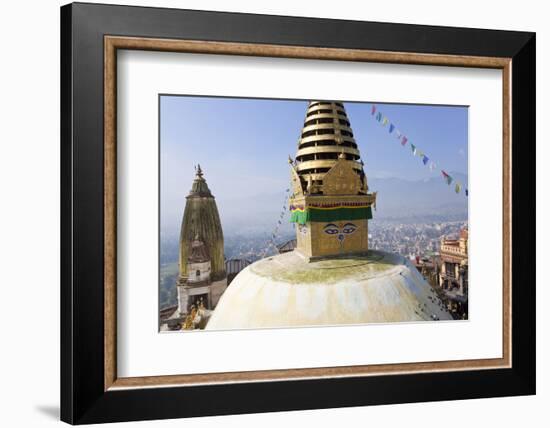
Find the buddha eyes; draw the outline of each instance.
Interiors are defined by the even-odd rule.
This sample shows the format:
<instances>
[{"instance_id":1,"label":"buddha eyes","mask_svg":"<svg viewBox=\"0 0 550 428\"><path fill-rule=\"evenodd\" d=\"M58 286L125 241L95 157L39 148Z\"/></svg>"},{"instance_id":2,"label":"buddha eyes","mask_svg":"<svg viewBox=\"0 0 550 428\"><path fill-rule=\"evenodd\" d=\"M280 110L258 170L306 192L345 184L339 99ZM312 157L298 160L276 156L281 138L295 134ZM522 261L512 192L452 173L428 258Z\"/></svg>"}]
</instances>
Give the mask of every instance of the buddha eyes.
<instances>
[{"instance_id":1,"label":"buddha eyes","mask_svg":"<svg viewBox=\"0 0 550 428\"><path fill-rule=\"evenodd\" d=\"M354 224L348 223L343 227L342 232L345 234L350 234L354 232L357 228Z\"/></svg>"},{"instance_id":2,"label":"buddha eyes","mask_svg":"<svg viewBox=\"0 0 550 428\"><path fill-rule=\"evenodd\" d=\"M324 231L326 234L333 235L341 233L344 234L352 234L357 228L357 226L351 223L347 223L340 229L337 225L333 224L329 224L324 227Z\"/></svg>"},{"instance_id":3,"label":"buddha eyes","mask_svg":"<svg viewBox=\"0 0 550 428\"><path fill-rule=\"evenodd\" d=\"M339 233L339 230L337 226L333 224L329 224L324 227L324 232L330 235L337 234Z\"/></svg>"}]
</instances>

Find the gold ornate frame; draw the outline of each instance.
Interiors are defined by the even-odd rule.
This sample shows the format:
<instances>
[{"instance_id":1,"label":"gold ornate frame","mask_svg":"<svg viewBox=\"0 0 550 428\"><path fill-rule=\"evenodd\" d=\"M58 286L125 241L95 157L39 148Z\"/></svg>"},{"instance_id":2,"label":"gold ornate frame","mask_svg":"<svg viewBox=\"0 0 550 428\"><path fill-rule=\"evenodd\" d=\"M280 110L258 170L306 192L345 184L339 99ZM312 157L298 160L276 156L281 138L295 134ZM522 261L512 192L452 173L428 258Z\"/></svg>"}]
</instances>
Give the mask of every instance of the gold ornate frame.
<instances>
[{"instance_id":1,"label":"gold ornate frame","mask_svg":"<svg viewBox=\"0 0 550 428\"><path fill-rule=\"evenodd\" d=\"M445 55L308 47L221 42L104 36L104 356L104 390L132 388L249 382L319 378L330 378L413 373L510 368L512 359L511 350L512 329L511 308L511 280L512 276L511 255L512 244L511 223L512 166L511 159L511 58ZM116 358L116 250L116 187L117 180L116 159L116 107L117 49L251 56L389 63L502 69L503 93L503 259L503 320L502 325L503 345L502 358L412 363L274 370L121 378L117 377Z\"/></svg>"}]
</instances>

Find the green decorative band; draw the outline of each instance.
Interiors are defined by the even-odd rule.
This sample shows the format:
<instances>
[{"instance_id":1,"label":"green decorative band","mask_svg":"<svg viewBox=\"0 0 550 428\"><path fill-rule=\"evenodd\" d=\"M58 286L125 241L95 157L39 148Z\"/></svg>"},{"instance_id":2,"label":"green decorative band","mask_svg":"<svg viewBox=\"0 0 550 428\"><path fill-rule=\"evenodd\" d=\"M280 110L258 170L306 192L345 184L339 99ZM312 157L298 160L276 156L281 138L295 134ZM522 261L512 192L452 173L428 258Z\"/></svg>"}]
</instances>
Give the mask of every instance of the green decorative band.
<instances>
[{"instance_id":1,"label":"green decorative band","mask_svg":"<svg viewBox=\"0 0 550 428\"><path fill-rule=\"evenodd\" d=\"M292 211L290 221L299 224L304 224L308 222L328 222L350 220L373 219L372 210L370 206L369 207L355 208L343 208L327 210L323 209L309 208L305 210L298 210Z\"/></svg>"},{"instance_id":2,"label":"green decorative band","mask_svg":"<svg viewBox=\"0 0 550 428\"><path fill-rule=\"evenodd\" d=\"M304 224L311 220L309 220L309 216L310 214L308 210L296 210L291 212L290 221L291 222L300 224Z\"/></svg>"}]
</instances>

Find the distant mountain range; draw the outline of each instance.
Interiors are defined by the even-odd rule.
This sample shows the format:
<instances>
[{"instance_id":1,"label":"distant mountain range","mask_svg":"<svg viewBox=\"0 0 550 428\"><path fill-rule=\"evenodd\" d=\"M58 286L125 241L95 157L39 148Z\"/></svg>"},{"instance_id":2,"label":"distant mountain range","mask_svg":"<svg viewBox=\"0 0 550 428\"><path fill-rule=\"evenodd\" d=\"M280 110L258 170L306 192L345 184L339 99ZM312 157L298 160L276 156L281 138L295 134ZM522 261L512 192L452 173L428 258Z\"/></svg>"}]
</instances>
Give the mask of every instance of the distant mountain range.
<instances>
[{"instance_id":1,"label":"distant mountain range","mask_svg":"<svg viewBox=\"0 0 550 428\"><path fill-rule=\"evenodd\" d=\"M404 222L460 220L467 219L468 207L468 199L465 195L463 190L457 195L454 190L454 183L448 186L441 177L435 176L422 180L409 180L398 178L369 178L369 190L378 192L376 210L373 214L375 219L386 220L398 220ZM242 235L262 233L269 234L277 224L283 209L283 203L285 195L284 190L278 193L266 193L252 196L235 198L225 198L218 194L217 201L225 236L237 233ZM163 227L163 233L168 235L179 234L180 218L178 221ZM282 233L291 231L291 226L288 221L288 209L279 228ZM451 172L451 176L462 184L467 183L467 176L461 173Z\"/></svg>"},{"instance_id":2,"label":"distant mountain range","mask_svg":"<svg viewBox=\"0 0 550 428\"><path fill-rule=\"evenodd\" d=\"M466 219L468 211L468 200L462 188L460 194L455 193L454 183L448 186L440 176L435 176L424 180L408 180L397 178L375 178L369 179L369 189L378 192L377 201L377 209L375 213L375 218L386 219L410 219L420 217L429 220L437 220L441 219L456 220ZM464 186L467 181L467 175L451 172L450 175Z\"/></svg>"}]
</instances>

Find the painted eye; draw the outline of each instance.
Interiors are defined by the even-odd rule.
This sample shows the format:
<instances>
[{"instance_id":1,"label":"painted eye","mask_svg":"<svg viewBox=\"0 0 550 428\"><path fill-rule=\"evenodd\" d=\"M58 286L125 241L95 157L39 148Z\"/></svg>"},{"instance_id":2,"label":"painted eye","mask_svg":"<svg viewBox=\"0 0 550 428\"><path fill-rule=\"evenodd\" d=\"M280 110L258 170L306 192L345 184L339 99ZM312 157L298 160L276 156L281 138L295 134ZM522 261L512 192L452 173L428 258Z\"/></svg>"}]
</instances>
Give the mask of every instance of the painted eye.
<instances>
[{"instance_id":1,"label":"painted eye","mask_svg":"<svg viewBox=\"0 0 550 428\"><path fill-rule=\"evenodd\" d=\"M341 231L345 234L350 234L354 232L357 228L357 226L353 224L349 223L346 223Z\"/></svg>"},{"instance_id":2,"label":"painted eye","mask_svg":"<svg viewBox=\"0 0 550 428\"><path fill-rule=\"evenodd\" d=\"M332 224L328 224L328 225L324 227L324 231L326 234L333 235L339 233L338 227L336 225Z\"/></svg>"}]
</instances>

